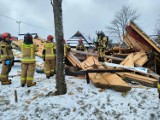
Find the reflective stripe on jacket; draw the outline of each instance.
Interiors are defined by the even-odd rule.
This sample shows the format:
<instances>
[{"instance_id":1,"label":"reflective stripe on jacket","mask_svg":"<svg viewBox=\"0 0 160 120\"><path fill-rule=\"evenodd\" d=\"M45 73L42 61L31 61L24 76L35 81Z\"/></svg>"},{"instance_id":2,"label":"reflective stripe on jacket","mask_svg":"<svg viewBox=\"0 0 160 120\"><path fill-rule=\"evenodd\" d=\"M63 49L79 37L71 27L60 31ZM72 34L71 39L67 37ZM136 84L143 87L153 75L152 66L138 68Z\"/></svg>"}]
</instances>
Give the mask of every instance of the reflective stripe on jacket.
<instances>
[{"instance_id":1,"label":"reflective stripe on jacket","mask_svg":"<svg viewBox=\"0 0 160 120\"><path fill-rule=\"evenodd\" d=\"M34 44L24 44L24 42L21 46L22 56L22 63L34 63L35 61L35 52L39 51L38 50L36 45Z\"/></svg>"},{"instance_id":2,"label":"reflective stripe on jacket","mask_svg":"<svg viewBox=\"0 0 160 120\"><path fill-rule=\"evenodd\" d=\"M106 35L105 37L101 38L103 39L99 38L98 41L98 46L101 46L106 47L106 45L108 42Z\"/></svg>"},{"instance_id":3,"label":"reflective stripe on jacket","mask_svg":"<svg viewBox=\"0 0 160 120\"><path fill-rule=\"evenodd\" d=\"M54 48L55 50L55 44L50 42L45 42L44 45L45 55L44 53L45 59L46 60L53 60L55 57L55 53Z\"/></svg>"},{"instance_id":4,"label":"reflective stripe on jacket","mask_svg":"<svg viewBox=\"0 0 160 120\"><path fill-rule=\"evenodd\" d=\"M78 44L76 48L76 50L85 51L85 47L84 44Z\"/></svg>"}]
</instances>

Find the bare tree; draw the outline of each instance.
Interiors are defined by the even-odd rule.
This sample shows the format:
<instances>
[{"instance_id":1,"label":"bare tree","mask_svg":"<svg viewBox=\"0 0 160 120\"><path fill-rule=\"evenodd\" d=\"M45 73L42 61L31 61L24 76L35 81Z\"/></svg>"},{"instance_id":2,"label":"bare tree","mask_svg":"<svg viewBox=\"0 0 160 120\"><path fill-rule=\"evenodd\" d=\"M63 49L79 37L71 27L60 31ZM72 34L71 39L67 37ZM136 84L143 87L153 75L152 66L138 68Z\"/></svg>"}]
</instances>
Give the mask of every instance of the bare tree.
<instances>
[{"instance_id":1,"label":"bare tree","mask_svg":"<svg viewBox=\"0 0 160 120\"><path fill-rule=\"evenodd\" d=\"M62 12L62 0L51 0L51 4L53 7L54 18L55 28L56 45L56 86L57 92L56 90L55 95L59 95L66 94L67 91L65 79L64 66L64 50L63 33Z\"/></svg>"},{"instance_id":2,"label":"bare tree","mask_svg":"<svg viewBox=\"0 0 160 120\"><path fill-rule=\"evenodd\" d=\"M137 13L137 10L133 9L132 9L128 6L124 6L118 11L117 11L115 15L113 20L111 21L110 26L108 26L106 27L108 31L110 34L119 38L119 42L122 43L123 43L124 39L123 41L123 37L125 33L125 28L127 24L128 24L130 20L134 20L133 21L138 19L140 15L140 14Z\"/></svg>"},{"instance_id":3,"label":"bare tree","mask_svg":"<svg viewBox=\"0 0 160 120\"><path fill-rule=\"evenodd\" d=\"M155 30L157 37L156 36L156 41L159 45L160 43L160 19L158 19L156 25ZM160 17L159 16L159 18L160 18Z\"/></svg>"}]
</instances>

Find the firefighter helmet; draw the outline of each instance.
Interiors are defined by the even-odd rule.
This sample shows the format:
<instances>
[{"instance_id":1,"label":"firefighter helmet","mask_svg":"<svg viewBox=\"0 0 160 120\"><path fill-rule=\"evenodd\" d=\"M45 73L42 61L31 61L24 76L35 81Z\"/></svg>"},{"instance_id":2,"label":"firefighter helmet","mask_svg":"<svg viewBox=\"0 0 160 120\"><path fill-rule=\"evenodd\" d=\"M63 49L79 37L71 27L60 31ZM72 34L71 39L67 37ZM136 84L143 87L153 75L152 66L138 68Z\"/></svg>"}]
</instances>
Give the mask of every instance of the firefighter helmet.
<instances>
[{"instance_id":1,"label":"firefighter helmet","mask_svg":"<svg viewBox=\"0 0 160 120\"><path fill-rule=\"evenodd\" d=\"M30 33L26 33L24 36L24 43L27 44L33 44L33 38L31 34Z\"/></svg>"},{"instance_id":2,"label":"firefighter helmet","mask_svg":"<svg viewBox=\"0 0 160 120\"><path fill-rule=\"evenodd\" d=\"M10 33L6 32L4 33L2 33L1 38L4 39L7 37L11 38L11 37Z\"/></svg>"},{"instance_id":3,"label":"firefighter helmet","mask_svg":"<svg viewBox=\"0 0 160 120\"><path fill-rule=\"evenodd\" d=\"M64 44L66 44L66 40L64 38L63 40Z\"/></svg>"},{"instance_id":4,"label":"firefighter helmet","mask_svg":"<svg viewBox=\"0 0 160 120\"><path fill-rule=\"evenodd\" d=\"M82 39L80 38L78 41L79 44L83 43Z\"/></svg>"},{"instance_id":5,"label":"firefighter helmet","mask_svg":"<svg viewBox=\"0 0 160 120\"><path fill-rule=\"evenodd\" d=\"M47 41L51 41L52 42L54 38L52 35L48 35L47 37Z\"/></svg>"}]
</instances>

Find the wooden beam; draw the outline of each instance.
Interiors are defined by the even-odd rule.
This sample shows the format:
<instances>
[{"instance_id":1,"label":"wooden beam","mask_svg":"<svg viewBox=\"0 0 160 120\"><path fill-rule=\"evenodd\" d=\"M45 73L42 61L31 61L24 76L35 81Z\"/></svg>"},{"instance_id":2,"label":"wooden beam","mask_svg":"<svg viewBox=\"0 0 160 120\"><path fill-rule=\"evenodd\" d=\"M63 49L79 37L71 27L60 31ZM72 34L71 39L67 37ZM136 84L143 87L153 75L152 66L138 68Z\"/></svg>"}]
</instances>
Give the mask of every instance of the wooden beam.
<instances>
[{"instance_id":1,"label":"wooden beam","mask_svg":"<svg viewBox=\"0 0 160 120\"><path fill-rule=\"evenodd\" d=\"M124 73L123 76L123 78L130 78L134 81L136 81L142 84L153 87L157 87L158 80L153 78L150 78L145 76L132 73Z\"/></svg>"},{"instance_id":2,"label":"wooden beam","mask_svg":"<svg viewBox=\"0 0 160 120\"><path fill-rule=\"evenodd\" d=\"M87 55L94 56L98 57L99 55L95 53L85 52L83 51L71 50L71 52L82 54ZM120 61L124 60L124 59L116 57L110 56L109 57L108 55L104 57L106 58L115 60Z\"/></svg>"}]
</instances>

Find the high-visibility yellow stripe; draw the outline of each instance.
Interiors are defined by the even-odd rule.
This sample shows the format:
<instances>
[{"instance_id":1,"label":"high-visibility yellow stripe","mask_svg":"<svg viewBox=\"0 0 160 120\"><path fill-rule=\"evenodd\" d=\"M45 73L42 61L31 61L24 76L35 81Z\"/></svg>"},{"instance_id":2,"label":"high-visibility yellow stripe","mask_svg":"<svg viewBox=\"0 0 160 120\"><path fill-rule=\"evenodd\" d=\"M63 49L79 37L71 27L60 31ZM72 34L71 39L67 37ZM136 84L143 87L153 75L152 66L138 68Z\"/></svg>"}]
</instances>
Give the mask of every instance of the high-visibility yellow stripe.
<instances>
[{"instance_id":1,"label":"high-visibility yellow stripe","mask_svg":"<svg viewBox=\"0 0 160 120\"><path fill-rule=\"evenodd\" d=\"M160 84L158 82L157 88L160 90Z\"/></svg>"},{"instance_id":2,"label":"high-visibility yellow stripe","mask_svg":"<svg viewBox=\"0 0 160 120\"><path fill-rule=\"evenodd\" d=\"M51 43L45 43L44 46L45 48L49 47L49 48L53 47L53 44Z\"/></svg>"},{"instance_id":3,"label":"high-visibility yellow stripe","mask_svg":"<svg viewBox=\"0 0 160 120\"><path fill-rule=\"evenodd\" d=\"M21 81L25 81L27 79L23 77L20 78Z\"/></svg>"},{"instance_id":4,"label":"high-visibility yellow stripe","mask_svg":"<svg viewBox=\"0 0 160 120\"><path fill-rule=\"evenodd\" d=\"M8 76L6 75L0 75L1 78L6 78Z\"/></svg>"},{"instance_id":5,"label":"high-visibility yellow stripe","mask_svg":"<svg viewBox=\"0 0 160 120\"><path fill-rule=\"evenodd\" d=\"M23 58L22 61L31 62L35 61L35 59L29 59L25 58L27 59Z\"/></svg>"},{"instance_id":6,"label":"high-visibility yellow stripe","mask_svg":"<svg viewBox=\"0 0 160 120\"><path fill-rule=\"evenodd\" d=\"M33 79L33 77L27 77L27 81L28 80L32 81Z\"/></svg>"},{"instance_id":7,"label":"high-visibility yellow stripe","mask_svg":"<svg viewBox=\"0 0 160 120\"><path fill-rule=\"evenodd\" d=\"M54 57L55 55L48 54L44 57Z\"/></svg>"}]
</instances>

